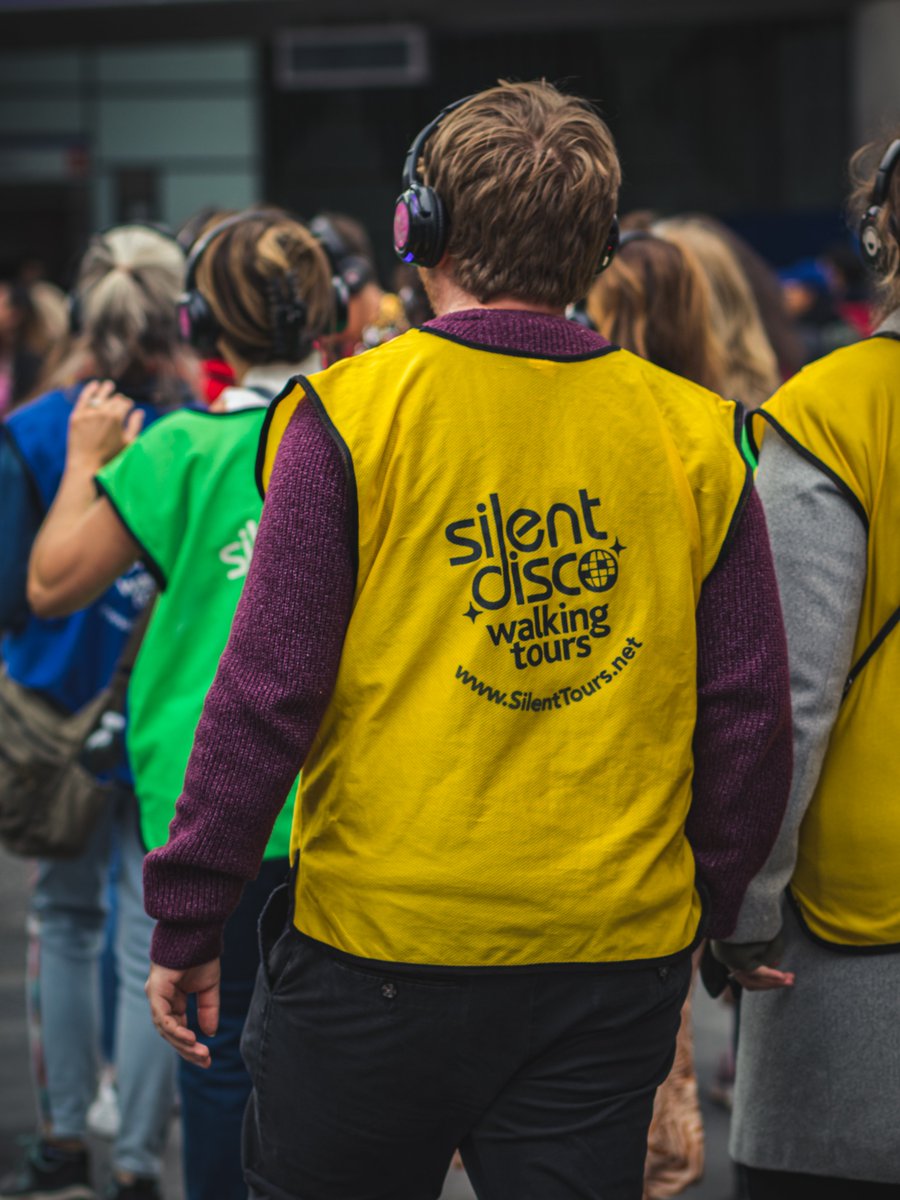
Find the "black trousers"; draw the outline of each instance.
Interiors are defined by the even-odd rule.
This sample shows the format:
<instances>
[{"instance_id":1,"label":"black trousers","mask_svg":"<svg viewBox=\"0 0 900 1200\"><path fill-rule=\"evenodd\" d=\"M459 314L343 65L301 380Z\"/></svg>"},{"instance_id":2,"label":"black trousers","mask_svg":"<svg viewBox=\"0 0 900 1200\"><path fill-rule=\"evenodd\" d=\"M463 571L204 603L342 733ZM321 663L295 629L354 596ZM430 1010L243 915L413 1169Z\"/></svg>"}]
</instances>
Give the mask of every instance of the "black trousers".
<instances>
[{"instance_id":1,"label":"black trousers","mask_svg":"<svg viewBox=\"0 0 900 1200\"><path fill-rule=\"evenodd\" d=\"M749 1200L890 1200L896 1200L900 1194L900 1187L896 1184L885 1184L796 1173L765 1170L756 1168L742 1167Z\"/></svg>"},{"instance_id":2,"label":"black trousers","mask_svg":"<svg viewBox=\"0 0 900 1200\"><path fill-rule=\"evenodd\" d=\"M637 1200L641 1199L646 1140L655 1091L668 1073L691 970L689 955L669 965L616 969L564 969L530 972L437 972L384 968L339 956L288 928L274 938L266 933L279 899L263 920L262 963L241 1046L254 1086L245 1118L243 1144L245 1174L253 1200L437 1200L454 1148L459 1147L479 1200Z\"/></svg>"}]
</instances>

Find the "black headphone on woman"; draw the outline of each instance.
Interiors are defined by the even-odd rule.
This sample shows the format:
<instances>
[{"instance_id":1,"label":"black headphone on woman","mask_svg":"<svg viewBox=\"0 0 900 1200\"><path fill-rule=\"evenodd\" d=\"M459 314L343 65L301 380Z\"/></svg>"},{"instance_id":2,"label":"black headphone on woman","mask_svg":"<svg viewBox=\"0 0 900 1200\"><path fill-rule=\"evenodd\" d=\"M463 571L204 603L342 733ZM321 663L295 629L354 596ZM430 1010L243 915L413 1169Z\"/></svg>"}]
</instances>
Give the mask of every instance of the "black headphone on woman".
<instances>
[{"instance_id":1,"label":"black headphone on woman","mask_svg":"<svg viewBox=\"0 0 900 1200\"><path fill-rule=\"evenodd\" d=\"M425 143L447 115L475 97L469 95L446 106L417 134L407 152L402 173L402 191L395 203L393 223L393 241L395 253L401 261L415 266L434 267L439 263L446 249L449 233L449 223L446 207L436 190L426 185L419 172L419 163ZM619 220L614 214L607 236L607 241L596 271L598 275L607 268L612 260L619 242Z\"/></svg>"},{"instance_id":2,"label":"black headphone on woman","mask_svg":"<svg viewBox=\"0 0 900 1200\"><path fill-rule=\"evenodd\" d=\"M188 256L185 272L185 290L179 301L179 324L182 337L204 358L216 358L219 354L217 343L223 332L207 299L197 287L196 278L200 262L211 244L226 231L243 222L257 219L272 220L273 212L263 210L249 210L225 218L210 228L195 242ZM273 335L274 356L291 361L301 357L308 347L307 307L301 295L295 273L291 271L272 277L268 282L268 303ZM342 305L340 289L335 286L335 307L339 317Z\"/></svg>"},{"instance_id":3,"label":"black headphone on woman","mask_svg":"<svg viewBox=\"0 0 900 1200\"><path fill-rule=\"evenodd\" d=\"M886 248L882 234L878 224L882 209L887 197L892 175L900 158L900 138L891 142L880 163L873 187L870 204L860 221L859 236L861 257L866 265L876 271L881 271L885 264ZM897 237L897 230L892 217L891 222L892 231Z\"/></svg>"},{"instance_id":4,"label":"black headphone on woman","mask_svg":"<svg viewBox=\"0 0 900 1200\"><path fill-rule=\"evenodd\" d=\"M355 296L370 282L375 281L375 274L372 264L365 258L351 250L334 224L326 214L319 214L310 221L308 226L309 230L321 245L328 259L336 282L341 281L345 287L349 298Z\"/></svg>"}]
</instances>

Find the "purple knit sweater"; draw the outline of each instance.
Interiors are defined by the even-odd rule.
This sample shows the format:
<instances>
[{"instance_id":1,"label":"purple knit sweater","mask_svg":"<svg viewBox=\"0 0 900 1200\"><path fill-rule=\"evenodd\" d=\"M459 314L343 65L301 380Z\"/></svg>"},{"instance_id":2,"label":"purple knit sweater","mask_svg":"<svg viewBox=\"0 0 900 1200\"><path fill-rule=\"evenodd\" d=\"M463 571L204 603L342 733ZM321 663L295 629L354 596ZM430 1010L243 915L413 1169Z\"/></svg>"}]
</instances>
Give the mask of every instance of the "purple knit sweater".
<instances>
[{"instance_id":1,"label":"purple knit sweater","mask_svg":"<svg viewBox=\"0 0 900 1200\"><path fill-rule=\"evenodd\" d=\"M157 921L151 956L159 964L178 969L208 961L220 953L223 924L238 902L244 883L256 875L270 830L311 744L334 685L352 605L354 582L348 481L336 447L311 405L300 405L287 428L275 464L257 538L253 562L228 643L206 701L167 846L148 855L144 871L146 909ZM787 654L776 581L762 508L754 492L750 496L725 555L704 584L697 613L699 703L695 737L695 778L687 831L710 902L710 935L723 938L732 931L746 886L765 860L780 826L790 785L792 748ZM473 343L546 355L573 356L603 348L603 338L564 319L517 311L471 310L432 321L433 328Z\"/></svg>"}]
</instances>

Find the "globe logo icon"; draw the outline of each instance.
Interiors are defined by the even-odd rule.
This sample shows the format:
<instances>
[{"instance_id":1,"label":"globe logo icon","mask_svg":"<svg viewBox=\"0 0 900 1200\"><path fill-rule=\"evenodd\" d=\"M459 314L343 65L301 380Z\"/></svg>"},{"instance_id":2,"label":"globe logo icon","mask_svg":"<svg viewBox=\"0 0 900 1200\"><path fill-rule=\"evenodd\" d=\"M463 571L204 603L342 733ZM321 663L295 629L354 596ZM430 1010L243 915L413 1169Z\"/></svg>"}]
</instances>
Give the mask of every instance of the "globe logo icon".
<instances>
[{"instance_id":1,"label":"globe logo icon","mask_svg":"<svg viewBox=\"0 0 900 1200\"><path fill-rule=\"evenodd\" d=\"M579 580L585 589L596 592L604 592L613 587L617 580L619 567L617 559L613 553L604 549L592 549L583 555L579 562L578 571Z\"/></svg>"}]
</instances>

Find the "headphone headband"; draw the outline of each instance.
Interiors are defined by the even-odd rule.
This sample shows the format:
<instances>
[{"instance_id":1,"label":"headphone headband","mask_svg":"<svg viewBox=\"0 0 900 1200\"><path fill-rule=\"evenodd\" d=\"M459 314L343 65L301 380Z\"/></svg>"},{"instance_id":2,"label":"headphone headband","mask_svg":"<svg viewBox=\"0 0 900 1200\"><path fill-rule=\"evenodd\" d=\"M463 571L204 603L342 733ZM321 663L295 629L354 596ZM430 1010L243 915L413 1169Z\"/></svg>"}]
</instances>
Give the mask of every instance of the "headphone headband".
<instances>
[{"instance_id":1,"label":"headphone headband","mask_svg":"<svg viewBox=\"0 0 900 1200\"><path fill-rule=\"evenodd\" d=\"M336 289L346 291L349 297L355 296L369 283L376 279L373 263L368 258L353 252L348 246L328 215L320 214L309 221L308 229L319 242L329 261Z\"/></svg>"},{"instance_id":2,"label":"headphone headband","mask_svg":"<svg viewBox=\"0 0 900 1200\"><path fill-rule=\"evenodd\" d=\"M217 344L222 331L207 298L196 288L196 275L199 263L212 242L230 229L242 223L257 219L272 222L281 215L272 210L251 209L223 218L200 236L191 249L185 269L185 289L179 304L179 317L182 336L205 358L216 358L219 352ZM275 355L296 358L299 354L307 319L307 308L301 297L295 272L290 271L281 279L268 281L267 299L272 330L272 344Z\"/></svg>"},{"instance_id":3,"label":"headphone headband","mask_svg":"<svg viewBox=\"0 0 900 1200\"><path fill-rule=\"evenodd\" d=\"M895 139L891 143L883 156L878 169L872 191L871 204L875 206L881 206L886 200L891 177L900 157L900 139Z\"/></svg>"},{"instance_id":4,"label":"headphone headband","mask_svg":"<svg viewBox=\"0 0 900 1200\"><path fill-rule=\"evenodd\" d=\"M256 209L233 214L217 222L200 236L190 249L185 268L185 292L194 291L196 272L200 260L212 242L229 229L245 221L258 218L271 219L273 215L271 211Z\"/></svg>"},{"instance_id":5,"label":"headphone headband","mask_svg":"<svg viewBox=\"0 0 900 1200\"><path fill-rule=\"evenodd\" d=\"M403 190L395 203L393 229L395 254L405 263L428 267L436 266L444 254L448 231L447 213L442 199L434 189L426 185L419 172L419 161L426 143L447 115L473 99L474 95L467 95L443 108L414 138L406 154L401 178Z\"/></svg>"},{"instance_id":6,"label":"headphone headband","mask_svg":"<svg viewBox=\"0 0 900 1200\"><path fill-rule=\"evenodd\" d=\"M401 180L403 191L409 189L414 182L425 183L419 176L418 163L425 145L432 134L450 113L459 108L470 100L475 98L475 94L470 94L447 105L429 122L423 127L415 137L406 154Z\"/></svg>"},{"instance_id":7,"label":"headphone headband","mask_svg":"<svg viewBox=\"0 0 900 1200\"><path fill-rule=\"evenodd\" d=\"M888 147L880 162L873 185L869 206L860 221L859 230L860 252L865 264L877 272L884 271L886 260L886 248L879 224L883 206L887 198L891 179L900 157L900 139L895 139ZM890 223L896 237L893 218Z\"/></svg>"}]
</instances>

